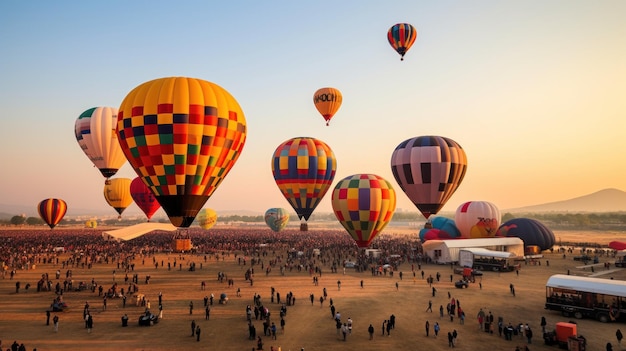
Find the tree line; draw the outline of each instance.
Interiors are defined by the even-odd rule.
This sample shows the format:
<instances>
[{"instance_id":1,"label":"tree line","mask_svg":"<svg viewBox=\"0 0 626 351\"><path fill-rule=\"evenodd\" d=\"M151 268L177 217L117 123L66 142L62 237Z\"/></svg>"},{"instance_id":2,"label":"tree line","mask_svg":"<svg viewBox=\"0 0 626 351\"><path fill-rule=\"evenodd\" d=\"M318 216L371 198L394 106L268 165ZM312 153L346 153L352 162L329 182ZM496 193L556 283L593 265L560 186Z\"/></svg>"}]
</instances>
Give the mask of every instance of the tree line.
<instances>
[{"instance_id":1,"label":"tree line","mask_svg":"<svg viewBox=\"0 0 626 351\"><path fill-rule=\"evenodd\" d=\"M502 215L501 223L516 218L529 218L537 220L552 229L566 230L570 229L601 230L626 230L626 212L590 213L518 213L507 212ZM44 221L38 217L28 217L21 215L16 215L8 219L0 220L0 225L7 226L20 226L27 225L32 226L45 225ZM218 217L219 222L228 223L233 222L242 223L264 223L264 215L228 215ZM146 222L143 218L121 219L112 218L104 220L98 220L98 225L113 226L125 226ZM417 212L396 212L393 217L392 222L409 222L424 221L423 217ZM336 221L334 213L317 213L312 215L309 221ZM81 225L85 224L85 220L64 219L58 224L64 226ZM153 219L153 222L165 223L169 221L165 218ZM297 217L295 213L290 215L291 221L298 221ZM454 214L442 214L443 217L454 219Z\"/></svg>"}]
</instances>

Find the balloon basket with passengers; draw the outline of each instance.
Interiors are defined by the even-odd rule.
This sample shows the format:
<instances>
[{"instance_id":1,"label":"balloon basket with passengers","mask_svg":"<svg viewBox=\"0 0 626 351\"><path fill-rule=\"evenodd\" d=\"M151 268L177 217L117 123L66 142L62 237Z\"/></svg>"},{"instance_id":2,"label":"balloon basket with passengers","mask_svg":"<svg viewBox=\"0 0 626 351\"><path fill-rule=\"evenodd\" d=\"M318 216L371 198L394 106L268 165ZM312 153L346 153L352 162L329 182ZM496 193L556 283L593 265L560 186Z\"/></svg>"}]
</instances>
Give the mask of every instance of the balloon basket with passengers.
<instances>
[{"instance_id":1,"label":"balloon basket with passengers","mask_svg":"<svg viewBox=\"0 0 626 351\"><path fill-rule=\"evenodd\" d=\"M177 252L188 252L192 250L192 244L191 239L188 234L186 230L177 230L175 234L172 239L172 251Z\"/></svg>"}]
</instances>

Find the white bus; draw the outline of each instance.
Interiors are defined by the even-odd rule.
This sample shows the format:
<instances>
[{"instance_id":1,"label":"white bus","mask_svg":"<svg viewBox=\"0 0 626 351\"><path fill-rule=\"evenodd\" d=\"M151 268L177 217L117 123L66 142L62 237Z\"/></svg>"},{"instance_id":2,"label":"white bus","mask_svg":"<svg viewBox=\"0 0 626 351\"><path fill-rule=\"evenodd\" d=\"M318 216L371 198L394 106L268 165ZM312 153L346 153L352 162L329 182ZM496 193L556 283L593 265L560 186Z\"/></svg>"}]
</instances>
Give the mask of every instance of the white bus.
<instances>
[{"instance_id":1,"label":"white bus","mask_svg":"<svg viewBox=\"0 0 626 351\"><path fill-rule=\"evenodd\" d=\"M546 303L545 308L551 310L560 311L565 316L572 316L576 318L592 318L603 322L622 321L626 321L626 281L565 275L553 275L548 280L546 284Z\"/></svg>"}]
</instances>

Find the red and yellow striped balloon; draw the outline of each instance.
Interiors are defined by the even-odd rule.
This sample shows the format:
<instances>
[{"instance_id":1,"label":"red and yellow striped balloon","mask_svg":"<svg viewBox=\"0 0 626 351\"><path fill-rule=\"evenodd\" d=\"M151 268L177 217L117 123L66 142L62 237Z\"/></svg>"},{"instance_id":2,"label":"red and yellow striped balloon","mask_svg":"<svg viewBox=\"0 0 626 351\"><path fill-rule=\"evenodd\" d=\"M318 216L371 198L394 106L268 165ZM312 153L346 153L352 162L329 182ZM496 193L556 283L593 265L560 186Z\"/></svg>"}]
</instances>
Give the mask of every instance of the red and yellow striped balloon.
<instances>
[{"instance_id":1,"label":"red and yellow striped balloon","mask_svg":"<svg viewBox=\"0 0 626 351\"><path fill-rule=\"evenodd\" d=\"M40 216L49 226L52 229L61 221L66 213L67 209L67 205L65 201L60 199L52 198L47 199L43 200L39 203L37 208Z\"/></svg>"}]
</instances>

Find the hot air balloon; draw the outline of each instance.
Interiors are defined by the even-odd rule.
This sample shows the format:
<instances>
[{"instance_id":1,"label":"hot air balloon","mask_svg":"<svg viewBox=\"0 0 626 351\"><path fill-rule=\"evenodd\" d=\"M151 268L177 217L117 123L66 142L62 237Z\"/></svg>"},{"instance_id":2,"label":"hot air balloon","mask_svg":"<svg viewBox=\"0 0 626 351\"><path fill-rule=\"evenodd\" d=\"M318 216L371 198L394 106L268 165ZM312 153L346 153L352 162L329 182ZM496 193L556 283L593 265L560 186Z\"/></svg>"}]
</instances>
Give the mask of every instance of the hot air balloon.
<instances>
[{"instance_id":1,"label":"hot air balloon","mask_svg":"<svg viewBox=\"0 0 626 351\"><path fill-rule=\"evenodd\" d=\"M130 193L133 200L144 213L149 221L157 210L161 207L159 204L151 190L144 184L141 178L137 177L132 180L130 187Z\"/></svg>"},{"instance_id":2,"label":"hot air balloon","mask_svg":"<svg viewBox=\"0 0 626 351\"><path fill-rule=\"evenodd\" d=\"M67 205L64 200L52 198L48 198L40 202L37 207L40 216L49 226L52 229L61 221L66 213L67 209Z\"/></svg>"},{"instance_id":3,"label":"hot air balloon","mask_svg":"<svg viewBox=\"0 0 626 351\"><path fill-rule=\"evenodd\" d=\"M467 158L465 152L459 144L449 138L437 136L421 136L405 140L397 146L391 157L391 168L395 179L403 191L426 218L439 212L456 190L462 181L467 169Z\"/></svg>"},{"instance_id":4,"label":"hot air balloon","mask_svg":"<svg viewBox=\"0 0 626 351\"><path fill-rule=\"evenodd\" d=\"M289 220L289 214L286 209L282 208L269 208L265 213L264 219L267 225L275 232L279 232L285 228Z\"/></svg>"},{"instance_id":5,"label":"hot air balloon","mask_svg":"<svg viewBox=\"0 0 626 351\"><path fill-rule=\"evenodd\" d=\"M428 221L427 226L419 231L419 236L421 241L425 241L433 239L451 239L458 238L462 235L456 225L454 220L445 217L437 216Z\"/></svg>"},{"instance_id":6,"label":"hot air balloon","mask_svg":"<svg viewBox=\"0 0 626 351\"><path fill-rule=\"evenodd\" d=\"M494 237L499 227L501 219L500 211L495 204L485 201L470 201L462 204L457 208L455 216L455 223L463 238L479 238Z\"/></svg>"},{"instance_id":7,"label":"hot air balloon","mask_svg":"<svg viewBox=\"0 0 626 351\"><path fill-rule=\"evenodd\" d=\"M367 248L372 241L385 227L392 220L396 205L396 195L391 183L378 175L370 174L357 174L347 177L338 182L332 193L332 206L335 216L352 237L359 248Z\"/></svg>"},{"instance_id":8,"label":"hot air balloon","mask_svg":"<svg viewBox=\"0 0 626 351\"><path fill-rule=\"evenodd\" d=\"M130 191L131 180L127 178L115 178L111 179L108 179L105 183L103 194L108 204L116 210L119 215L118 219L121 218L121 215L126 208L132 204L133 200Z\"/></svg>"},{"instance_id":9,"label":"hot air balloon","mask_svg":"<svg viewBox=\"0 0 626 351\"><path fill-rule=\"evenodd\" d=\"M410 24L406 23L399 23L394 25L388 30L387 37L390 44L397 53L401 55L401 60L403 60L404 56L408 51L411 47L415 41L417 37L417 32L415 28Z\"/></svg>"},{"instance_id":10,"label":"hot air balloon","mask_svg":"<svg viewBox=\"0 0 626 351\"><path fill-rule=\"evenodd\" d=\"M342 102L342 96L341 92L337 89L329 87L325 87L327 88L322 88L316 91L314 95L313 100L316 108L326 121L326 125L328 126L331 119L341 106Z\"/></svg>"},{"instance_id":11,"label":"hot air balloon","mask_svg":"<svg viewBox=\"0 0 626 351\"><path fill-rule=\"evenodd\" d=\"M555 237L552 231L539 221L527 218L515 218L506 222L500 226L497 232L497 236L516 237L522 239L525 247L534 246L538 246L542 251L552 248L555 243Z\"/></svg>"},{"instance_id":12,"label":"hot air balloon","mask_svg":"<svg viewBox=\"0 0 626 351\"><path fill-rule=\"evenodd\" d=\"M332 184L336 170L336 161L334 153L327 144L322 141L308 137L299 137L287 140L277 147L272 157L272 172L277 185L286 199L294 209L300 219L308 220L311 215Z\"/></svg>"},{"instance_id":13,"label":"hot air balloon","mask_svg":"<svg viewBox=\"0 0 626 351\"><path fill-rule=\"evenodd\" d=\"M611 249L619 251L624 250L626 250L626 242L615 241L611 241L608 245Z\"/></svg>"},{"instance_id":14,"label":"hot air balloon","mask_svg":"<svg viewBox=\"0 0 626 351\"><path fill-rule=\"evenodd\" d=\"M87 156L100 171L104 177L108 178L114 175L125 163L126 159L118 141L116 131L118 109L110 107L95 107L87 110L80 115L75 123L75 135L78 143Z\"/></svg>"},{"instance_id":15,"label":"hot air balloon","mask_svg":"<svg viewBox=\"0 0 626 351\"><path fill-rule=\"evenodd\" d=\"M196 218L198 223L201 228L207 230L211 228L216 224L218 217L217 213L213 209L207 208L200 210Z\"/></svg>"},{"instance_id":16,"label":"hot air balloon","mask_svg":"<svg viewBox=\"0 0 626 351\"><path fill-rule=\"evenodd\" d=\"M123 152L138 175L151 190L174 226L186 228L192 224L198 212L227 175L241 154L246 138L246 121L242 110L235 98L223 88L213 83L199 79L182 77L167 77L153 80L139 85L126 96L119 109L117 131Z\"/></svg>"}]
</instances>

